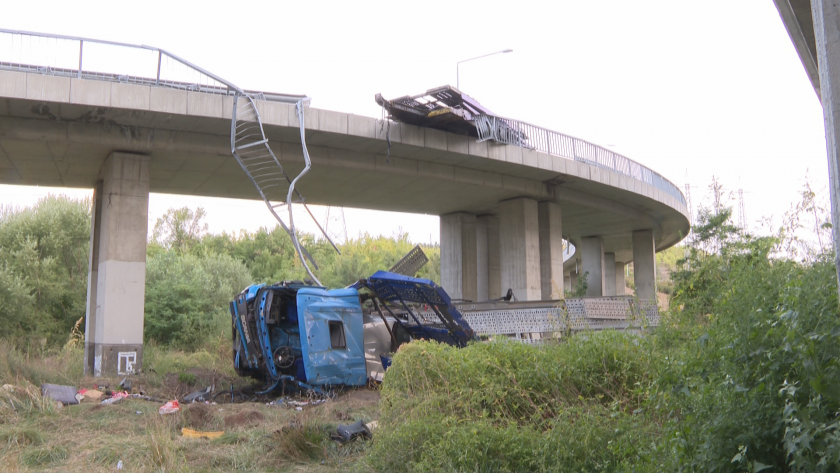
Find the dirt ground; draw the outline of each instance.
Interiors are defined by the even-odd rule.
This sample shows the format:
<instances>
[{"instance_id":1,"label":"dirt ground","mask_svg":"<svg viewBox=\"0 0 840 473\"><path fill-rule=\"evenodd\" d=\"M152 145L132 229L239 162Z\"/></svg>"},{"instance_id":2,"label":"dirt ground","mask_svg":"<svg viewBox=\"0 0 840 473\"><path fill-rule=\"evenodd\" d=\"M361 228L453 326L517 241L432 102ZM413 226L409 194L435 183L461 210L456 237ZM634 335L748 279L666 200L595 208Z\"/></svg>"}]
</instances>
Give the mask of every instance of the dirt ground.
<instances>
[{"instance_id":1,"label":"dirt ground","mask_svg":"<svg viewBox=\"0 0 840 473\"><path fill-rule=\"evenodd\" d=\"M255 402L225 403L197 403L182 405L179 412L162 416L158 412L161 403L138 399L128 399L106 405L86 399L79 405L58 407L51 403L41 405L20 393L0 393L0 397L16 396L13 401L20 407L14 412L3 411L0 416L0 471L64 471L75 472L116 471L119 464L125 471L336 471L361 458L368 442L360 441L342 445L329 438L339 424L348 424L360 420L371 422L379 418L379 391L375 388L368 387L343 391L334 399L315 405L292 406L287 403L267 404L268 398ZM186 438L181 434L184 427L206 432L223 431L223 435L216 440ZM183 394L185 387L176 382L166 385L166 390ZM292 398L305 403L307 398Z\"/></svg>"}]
</instances>

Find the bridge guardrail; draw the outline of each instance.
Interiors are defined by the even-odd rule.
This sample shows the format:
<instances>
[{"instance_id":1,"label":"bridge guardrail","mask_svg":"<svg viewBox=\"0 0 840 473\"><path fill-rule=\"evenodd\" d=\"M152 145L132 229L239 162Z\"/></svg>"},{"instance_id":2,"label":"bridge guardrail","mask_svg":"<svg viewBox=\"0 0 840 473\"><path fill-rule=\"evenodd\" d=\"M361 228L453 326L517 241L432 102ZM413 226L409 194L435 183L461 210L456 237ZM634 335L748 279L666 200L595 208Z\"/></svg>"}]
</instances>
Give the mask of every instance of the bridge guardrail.
<instances>
[{"instance_id":1,"label":"bridge guardrail","mask_svg":"<svg viewBox=\"0 0 840 473\"><path fill-rule=\"evenodd\" d=\"M491 140L535 150L549 154L611 170L642 181L664 192L685 205L685 198L677 186L656 172L624 156L584 140L517 120L482 114L475 116L474 122L479 136L479 142Z\"/></svg>"},{"instance_id":2,"label":"bridge guardrail","mask_svg":"<svg viewBox=\"0 0 840 473\"><path fill-rule=\"evenodd\" d=\"M150 86L154 86L221 95L249 95L260 100L294 103L302 99L308 101L308 97L304 95L290 95L244 90L230 82L165 50L156 47L69 36L4 29L0 29L0 70L36 73L72 78L95 80Z\"/></svg>"}]
</instances>

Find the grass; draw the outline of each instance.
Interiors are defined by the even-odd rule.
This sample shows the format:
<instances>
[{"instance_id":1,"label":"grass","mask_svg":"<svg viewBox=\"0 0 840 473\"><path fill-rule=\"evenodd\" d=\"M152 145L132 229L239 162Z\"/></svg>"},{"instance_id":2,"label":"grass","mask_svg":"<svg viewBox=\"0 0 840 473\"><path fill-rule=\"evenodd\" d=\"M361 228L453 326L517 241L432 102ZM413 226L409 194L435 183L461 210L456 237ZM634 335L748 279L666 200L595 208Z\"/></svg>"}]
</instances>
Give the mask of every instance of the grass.
<instances>
[{"instance_id":1,"label":"grass","mask_svg":"<svg viewBox=\"0 0 840 473\"><path fill-rule=\"evenodd\" d=\"M257 403L183 405L179 413L163 416L158 414L159 403L132 399L109 405L84 400L80 405L59 407L51 400L42 398L37 383L47 382L89 387L95 382L107 382L114 387L121 378L108 380L89 378L82 375L81 348L67 347L52 352L28 353L0 341L0 385L10 385L5 389L0 388L0 471L113 471L121 460L125 471L343 471L366 453L364 444L341 446L329 439L329 434L341 423L378 418L378 392L368 390L349 392L332 401L298 411ZM189 353L152 345L145 347L145 366L154 369L134 378L133 385L154 395L168 398L208 384L244 383L231 371L228 346L214 340L195 352ZM179 432L183 426L203 430L225 430L225 435L215 440L183 438ZM183 372L195 376L195 387L184 383Z\"/></svg>"}]
</instances>

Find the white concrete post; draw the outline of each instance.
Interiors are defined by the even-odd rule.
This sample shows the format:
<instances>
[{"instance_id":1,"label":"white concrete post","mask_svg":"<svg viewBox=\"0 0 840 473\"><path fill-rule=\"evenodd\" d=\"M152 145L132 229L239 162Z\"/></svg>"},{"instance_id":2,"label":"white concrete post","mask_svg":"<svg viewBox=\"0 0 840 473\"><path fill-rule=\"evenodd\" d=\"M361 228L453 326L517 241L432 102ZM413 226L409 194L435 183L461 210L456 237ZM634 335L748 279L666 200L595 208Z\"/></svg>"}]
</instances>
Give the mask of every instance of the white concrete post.
<instances>
[{"instance_id":1,"label":"white concrete post","mask_svg":"<svg viewBox=\"0 0 840 473\"><path fill-rule=\"evenodd\" d=\"M605 271L604 284L604 296L616 296L616 276L615 253L604 253L604 267Z\"/></svg>"},{"instance_id":2,"label":"white concrete post","mask_svg":"<svg viewBox=\"0 0 840 473\"><path fill-rule=\"evenodd\" d=\"M91 284L96 279L96 288L88 291L89 297L88 306L95 314L86 324L86 346L93 357L88 356L86 370L95 376L127 374L140 369L142 363L144 312L146 244L148 221L149 171L149 157L122 153L112 153L104 162L100 214L94 216L91 253L98 261L96 275L91 277Z\"/></svg>"},{"instance_id":3,"label":"white concrete post","mask_svg":"<svg viewBox=\"0 0 840 473\"><path fill-rule=\"evenodd\" d=\"M600 236L581 238L581 248L582 264L581 273L586 275L587 286L586 297L602 297L604 294L605 278L603 240Z\"/></svg>"},{"instance_id":4,"label":"white concrete post","mask_svg":"<svg viewBox=\"0 0 840 473\"><path fill-rule=\"evenodd\" d=\"M634 279L636 288L636 296L641 300L656 300L655 257L655 241L651 230L634 231L632 236L633 244Z\"/></svg>"},{"instance_id":5,"label":"white concrete post","mask_svg":"<svg viewBox=\"0 0 840 473\"><path fill-rule=\"evenodd\" d=\"M616 262L615 265L616 295L621 296L626 295L625 263Z\"/></svg>"},{"instance_id":6,"label":"white concrete post","mask_svg":"<svg viewBox=\"0 0 840 473\"><path fill-rule=\"evenodd\" d=\"M561 210L560 206L553 202L539 202L538 207L541 284L541 300L555 300L564 298L563 248Z\"/></svg>"},{"instance_id":7,"label":"white concrete post","mask_svg":"<svg viewBox=\"0 0 840 473\"><path fill-rule=\"evenodd\" d=\"M820 92L824 114L825 131L829 169L829 184L835 255L835 264L838 280L840 280L840 164L838 164L838 138L840 123L840 7L835 0L811 0L811 5L819 70Z\"/></svg>"},{"instance_id":8,"label":"white concrete post","mask_svg":"<svg viewBox=\"0 0 840 473\"><path fill-rule=\"evenodd\" d=\"M517 198L500 202L499 231L501 262L501 287L503 294L509 288L513 290L515 296L521 301L535 301L541 299L539 240L539 234L537 201L526 198Z\"/></svg>"},{"instance_id":9,"label":"white concrete post","mask_svg":"<svg viewBox=\"0 0 840 473\"><path fill-rule=\"evenodd\" d=\"M477 264L476 241L476 215L465 213L454 213L440 217L441 247L441 285L453 299L477 300Z\"/></svg>"}]
</instances>

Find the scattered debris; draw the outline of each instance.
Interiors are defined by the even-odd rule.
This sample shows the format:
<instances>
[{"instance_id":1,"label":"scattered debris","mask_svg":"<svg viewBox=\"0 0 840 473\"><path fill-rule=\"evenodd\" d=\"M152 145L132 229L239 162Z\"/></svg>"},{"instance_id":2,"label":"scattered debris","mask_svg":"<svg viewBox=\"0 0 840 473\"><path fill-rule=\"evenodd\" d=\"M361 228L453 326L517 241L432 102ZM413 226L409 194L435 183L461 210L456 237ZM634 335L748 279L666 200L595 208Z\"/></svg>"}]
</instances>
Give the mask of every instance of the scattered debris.
<instances>
[{"instance_id":1,"label":"scattered debris","mask_svg":"<svg viewBox=\"0 0 840 473\"><path fill-rule=\"evenodd\" d=\"M132 389L132 381L126 377L118 384L119 388L130 393Z\"/></svg>"},{"instance_id":2,"label":"scattered debris","mask_svg":"<svg viewBox=\"0 0 840 473\"><path fill-rule=\"evenodd\" d=\"M126 392L113 392L110 398L102 401L101 404L112 404L121 401L131 396Z\"/></svg>"},{"instance_id":3,"label":"scattered debris","mask_svg":"<svg viewBox=\"0 0 840 473\"><path fill-rule=\"evenodd\" d=\"M182 403L189 403L199 401L210 401L210 394L213 390L213 386L208 386L206 388L192 392L183 397Z\"/></svg>"},{"instance_id":4,"label":"scattered debris","mask_svg":"<svg viewBox=\"0 0 840 473\"><path fill-rule=\"evenodd\" d=\"M41 384L41 393L43 397L48 397L65 405L78 405L82 397L74 386L69 386L49 384Z\"/></svg>"},{"instance_id":5,"label":"scattered debris","mask_svg":"<svg viewBox=\"0 0 840 473\"><path fill-rule=\"evenodd\" d=\"M181 409L177 400L173 400L168 402L159 408L159 414L163 415L177 412Z\"/></svg>"},{"instance_id":6,"label":"scattered debris","mask_svg":"<svg viewBox=\"0 0 840 473\"><path fill-rule=\"evenodd\" d=\"M343 442L348 442L360 437L364 439L368 439L372 438L371 430L365 424L361 419L355 423L348 425L340 424L337 429L338 436L334 439Z\"/></svg>"},{"instance_id":7,"label":"scattered debris","mask_svg":"<svg viewBox=\"0 0 840 473\"><path fill-rule=\"evenodd\" d=\"M117 464L117 470L122 470L123 468L123 461L121 460L119 460Z\"/></svg>"},{"instance_id":8,"label":"scattered debris","mask_svg":"<svg viewBox=\"0 0 840 473\"><path fill-rule=\"evenodd\" d=\"M250 410L252 411L245 411L230 415L224 418L224 425L229 428L234 427L254 424L258 424L266 418L260 411Z\"/></svg>"},{"instance_id":9,"label":"scattered debris","mask_svg":"<svg viewBox=\"0 0 840 473\"><path fill-rule=\"evenodd\" d=\"M182 433L183 437L188 438L196 438L215 439L221 437L224 433L224 431L205 432L192 429L184 427L186 428L182 428Z\"/></svg>"},{"instance_id":10,"label":"scattered debris","mask_svg":"<svg viewBox=\"0 0 840 473\"><path fill-rule=\"evenodd\" d=\"M100 399L104 396L104 392L94 389L89 390L83 389L78 392L84 395L86 399L88 399L96 401Z\"/></svg>"},{"instance_id":11,"label":"scattered debris","mask_svg":"<svg viewBox=\"0 0 840 473\"><path fill-rule=\"evenodd\" d=\"M366 425L368 429L371 433L378 427L378 421L372 421L366 424Z\"/></svg>"},{"instance_id":12,"label":"scattered debris","mask_svg":"<svg viewBox=\"0 0 840 473\"><path fill-rule=\"evenodd\" d=\"M5 391L9 392L13 392L15 390L15 386L10 384L4 384L2 387Z\"/></svg>"}]
</instances>

